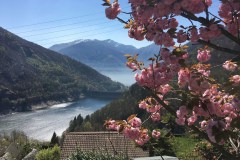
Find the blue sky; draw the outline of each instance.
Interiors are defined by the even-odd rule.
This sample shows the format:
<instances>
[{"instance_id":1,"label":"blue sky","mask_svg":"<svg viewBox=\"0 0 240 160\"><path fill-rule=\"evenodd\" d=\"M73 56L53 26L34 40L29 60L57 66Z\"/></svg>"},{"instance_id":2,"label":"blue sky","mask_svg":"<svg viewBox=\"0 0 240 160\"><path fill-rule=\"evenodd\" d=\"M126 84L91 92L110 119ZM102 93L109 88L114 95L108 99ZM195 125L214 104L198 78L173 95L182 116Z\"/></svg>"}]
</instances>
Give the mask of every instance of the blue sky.
<instances>
[{"instance_id":1,"label":"blue sky","mask_svg":"<svg viewBox=\"0 0 240 160\"><path fill-rule=\"evenodd\" d=\"M0 11L0 26L28 40L46 47L49 47L54 44L68 42L79 39L98 39L102 40L107 39L111 39L120 43L133 45L137 47L145 46L150 44L150 42L144 41L139 42L129 38L128 39L127 30L123 29L123 25L117 21L106 19L104 12L104 7L101 5L103 0L5 0L1 2ZM127 2L128 0L120 0L121 8L125 11L130 11L130 7ZM218 2L210 9L215 13L219 4L218 0L213 0L213 2ZM182 19L181 20L184 24L189 23ZM126 15L121 17L126 19Z\"/></svg>"}]
</instances>

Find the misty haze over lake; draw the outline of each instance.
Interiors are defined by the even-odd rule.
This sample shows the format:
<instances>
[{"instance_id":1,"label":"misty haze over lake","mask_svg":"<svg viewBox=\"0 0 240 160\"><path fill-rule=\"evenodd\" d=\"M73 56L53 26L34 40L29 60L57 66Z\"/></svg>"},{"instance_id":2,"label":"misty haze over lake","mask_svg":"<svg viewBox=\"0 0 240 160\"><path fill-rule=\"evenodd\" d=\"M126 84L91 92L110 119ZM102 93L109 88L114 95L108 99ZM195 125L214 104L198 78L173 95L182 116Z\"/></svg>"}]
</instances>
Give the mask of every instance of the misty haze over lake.
<instances>
[{"instance_id":1,"label":"misty haze over lake","mask_svg":"<svg viewBox=\"0 0 240 160\"><path fill-rule=\"evenodd\" d=\"M117 69L113 68L101 68L97 70L102 74L107 76L113 80L113 81L117 81L127 86L129 86L135 83L135 79L134 78L135 72L132 72L132 70L126 67L122 67Z\"/></svg>"}]
</instances>

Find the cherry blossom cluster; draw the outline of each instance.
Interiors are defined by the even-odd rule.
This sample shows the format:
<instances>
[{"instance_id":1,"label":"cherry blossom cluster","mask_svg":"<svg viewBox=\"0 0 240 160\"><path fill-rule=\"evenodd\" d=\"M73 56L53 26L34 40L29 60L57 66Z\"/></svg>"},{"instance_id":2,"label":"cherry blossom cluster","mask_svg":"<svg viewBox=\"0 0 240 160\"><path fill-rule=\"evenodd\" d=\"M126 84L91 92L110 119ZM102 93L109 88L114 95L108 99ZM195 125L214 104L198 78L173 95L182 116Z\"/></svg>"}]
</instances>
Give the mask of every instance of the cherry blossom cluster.
<instances>
[{"instance_id":1,"label":"cherry blossom cluster","mask_svg":"<svg viewBox=\"0 0 240 160\"><path fill-rule=\"evenodd\" d=\"M188 85L188 89L194 92L198 93L202 93L211 86L209 82L207 81L207 77L211 76L210 75L209 65L199 63L195 65L194 65L190 68L181 68L178 73L178 83L180 88L182 88ZM211 56L210 51L205 49L206 50L198 50L198 52L197 59L201 62L207 62L210 58Z\"/></svg>"},{"instance_id":2,"label":"cherry blossom cluster","mask_svg":"<svg viewBox=\"0 0 240 160\"><path fill-rule=\"evenodd\" d=\"M207 134L209 139L212 143L223 144L228 140L227 133L240 132L240 128L234 124L240 123L240 101L236 95L225 90L222 85L217 83L213 78L210 71L211 65L207 64L211 57L210 49L206 48L198 50L196 58L198 62L192 65L184 62L188 60L188 53L180 46L171 51L166 48L161 48L160 55L155 58L151 58L152 63L145 68L133 57L128 58L127 66L134 71L139 71L135 75L136 82L141 86L152 90L159 99L157 100L151 97L147 98L139 103L139 108L146 110L150 115L150 119L154 122L159 122L161 119L161 110L166 109L165 107L159 104L159 100L167 105L171 105L171 102L164 100L167 94L173 88L168 84L177 78L179 87L187 98L182 105L176 107L176 115L176 123L180 125L190 126L195 126L201 131ZM207 43L220 36L223 32L228 32L237 38L240 31L240 1L234 0L226 0L222 1L219 9L219 16L208 13L208 8L213 4L212 0L129 0L132 12L130 20L125 22L129 37L140 41L145 39L153 42L158 45L166 47L173 47L176 41L181 44L187 41L196 42L200 42L203 40ZM109 120L105 123L108 129L115 130L122 132L128 137L135 140L136 143L140 145L146 144L151 136L158 139L161 134L158 130L153 130L152 133L143 127L142 121L135 116L131 116L126 120L121 121ZM231 74L229 80L233 87L240 86L240 75L236 73L239 69L237 63L228 60L221 66ZM106 16L111 19L116 18L120 12L120 7L117 0L115 0L106 10ZM181 16L185 17L190 16L191 26L186 26L180 25L176 17ZM202 26L198 27L193 24L193 20L198 21ZM196 14L205 12L206 17L199 17Z\"/></svg>"},{"instance_id":3,"label":"cherry blossom cluster","mask_svg":"<svg viewBox=\"0 0 240 160\"><path fill-rule=\"evenodd\" d=\"M223 64L223 68L229 71L235 71L237 68L238 67L236 63L235 62L227 61Z\"/></svg>"},{"instance_id":4,"label":"cherry blossom cluster","mask_svg":"<svg viewBox=\"0 0 240 160\"><path fill-rule=\"evenodd\" d=\"M118 2L115 2L111 4L110 7L106 8L105 13L106 13L106 17L110 19L115 19L120 12L121 10L119 5Z\"/></svg>"},{"instance_id":5,"label":"cherry blossom cluster","mask_svg":"<svg viewBox=\"0 0 240 160\"><path fill-rule=\"evenodd\" d=\"M171 54L169 49L164 48L160 50L161 54L161 60L157 62L154 64L150 64L148 68L145 68L141 70L141 73L137 73L135 74L135 78L139 85L153 89L157 88L159 90L165 85L169 83L174 77L178 72L180 70L181 66L179 63L180 60L184 60L188 58L188 53L186 52L182 52L179 56Z\"/></svg>"},{"instance_id":6,"label":"cherry blossom cluster","mask_svg":"<svg viewBox=\"0 0 240 160\"><path fill-rule=\"evenodd\" d=\"M198 52L197 59L201 62L207 62L211 57L211 55L209 50L198 50Z\"/></svg>"},{"instance_id":7,"label":"cherry blossom cluster","mask_svg":"<svg viewBox=\"0 0 240 160\"><path fill-rule=\"evenodd\" d=\"M212 24L208 27L200 27L199 32L200 30L199 38L200 36L203 40L208 41L220 36L221 34L220 28L218 27L222 27L221 25L213 24Z\"/></svg>"},{"instance_id":8,"label":"cherry blossom cluster","mask_svg":"<svg viewBox=\"0 0 240 160\"><path fill-rule=\"evenodd\" d=\"M219 11L219 15L224 21L226 23L227 29L231 34L236 35L237 35L240 28L239 29L240 19L239 15L240 13L240 3L239 1L229 0L227 1L223 1L221 5L220 6Z\"/></svg>"},{"instance_id":9,"label":"cherry blossom cluster","mask_svg":"<svg viewBox=\"0 0 240 160\"><path fill-rule=\"evenodd\" d=\"M238 69L238 65L234 62L230 61L226 61L223 65L223 68L227 70L228 71L234 72L235 71ZM229 78L230 80L230 82L232 82L234 86L239 86L240 84L240 75L234 75Z\"/></svg>"},{"instance_id":10,"label":"cherry blossom cluster","mask_svg":"<svg viewBox=\"0 0 240 160\"><path fill-rule=\"evenodd\" d=\"M240 84L240 75L235 75L231 77L230 78L231 83L232 82L234 86L239 86Z\"/></svg>"},{"instance_id":11,"label":"cherry blossom cluster","mask_svg":"<svg viewBox=\"0 0 240 160\"><path fill-rule=\"evenodd\" d=\"M188 102L191 108L187 107L186 105L179 107L176 113L177 117L176 122L180 125L188 125L190 126L199 123L201 129L207 132L209 138L212 142L216 143L215 135L226 131L232 130L231 124L233 120L240 117L240 102L238 98L233 95L220 91L220 89L217 85L212 83L207 79L210 75L208 68L205 64L200 64L200 63L190 68L184 68L179 71L178 76L178 82L180 87L183 87L187 86L191 93L197 97L194 102ZM205 50L199 50L197 58L201 62L205 62L210 59L211 56L209 51ZM238 67L234 62L226 61L223 66L225 68L232 71ZM233 75L230 79L236 86L240 84L240 75ZM221 144L223 141L223 139L217 143Z\"/></svg>"},{"instance_id":12,"label":"cherry blossom cluster","mask_svg":"<svg viewBox=\"0 0 240 160\"><path fill-rule=\"evenodd\" d=\"M174 39L176 38L178 43L183 43L188 40L195 43L198 39L202 39L208 41L221 35L221 30L225 27L216 20L210 21L206 24L201 24L205 26L198 28L195 26L186 27L181 29L178 29L179 24L175 17L182 14L186 12L191 12L192 14L196 14L201 13L206 11L206 9L212 5L212 0L162 0L158 1L152 0L128 0L131 5L132 12L131 13L132 17L131 22L128 26L129 30L128 36L137 40L141 40L146 39L150 41L154 41L158 45L163 45L166 47L174 46L175 44ZM239 19L240 2L227 0L228 1L222 1L219 11L219 16L224 19L224 23L228 27L226 28L231 34L237 35L240 27L240 17ZM120 12L118 1L114 1L106 10L106 16L111 19L115 19Z\"/></svg>"},{"instance_id":13,"label":"cherry blossom cluster","mask_svg":"<svg viewBox=\"0 0 240 160\"><path fill-rule=\"evenodd\" d=\"M141 146L148 142L150 139L149 131L146 129L142 127L142 120L135 116L137 115L133 115L129 117L127 121L122 121L108 120L105 122L105 126L110 130L114 130L120 132L122 132L126 137L130 139L135 140L136 143ZM153 130L151 135L152 135L153 138L159 138L161 134L160 131L154 130Z\"/></svg>"},{"instance_id":14,"label":"cherry blossom cluster","mask_svg":"<svg viewBox=\"0 0 240 160\"><path fill-rule=\"evenodd\" d=\"M156 122L160 121L161 117L161 111L160 113L162 106L153 98L148 98L144 100L139 103L139 108L146 110L147 112L151 114L150 119L151 117L152 121ZM162 99L164 98L160 95L158 96Z\"/></svg>"},{"instance_id":15,"label":"cherry blossom cluster","mask_svg":"<svg viewBox=\"0 0 240 160\"><path fill-rule=\"evenodd\" d=\"M200 128L207 133L210 140L215 143L221 143L223 142L223 138L221 141L217 142L216 139L217 134L221 132L231 131L236 128L231 127L231 124L233 120L238 119L240 118L239 112L240 110L239 106L240 104L238 99L232 95L229 95L226 93L218 91L218 89L216 86L212 86L211 88L206 90L201 96L200 94L193 107L190 107L194 109L191 109L186 106L181 106L177 111L176 113L177 117L176 122L180 125L190 125L188 126L194 125L198 126L198 124Z\"/></svg>"}]
</instances>

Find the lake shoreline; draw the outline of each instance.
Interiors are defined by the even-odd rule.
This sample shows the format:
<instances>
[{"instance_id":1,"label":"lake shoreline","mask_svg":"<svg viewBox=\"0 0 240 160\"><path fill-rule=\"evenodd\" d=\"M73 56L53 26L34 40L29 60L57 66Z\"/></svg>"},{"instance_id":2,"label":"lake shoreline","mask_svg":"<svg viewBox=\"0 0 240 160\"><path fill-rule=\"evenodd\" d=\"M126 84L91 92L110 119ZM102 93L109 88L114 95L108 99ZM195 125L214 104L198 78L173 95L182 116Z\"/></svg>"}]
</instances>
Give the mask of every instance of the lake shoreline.
<instances>
[{"instance_id":1,"label":"lake shoreline","mask_svg":"<svg viewBox=\"0 0 240 160\"><path fill-rule=\"evenodd\" d=\"M86 97L80 97L77 99L68 98L68 100L65 99L61 101L54 100L50 100L45 102L40 102L36 104L29 105L27 110L20 109L16 110L8 110L4 112L0 112L0 116L1 116L17 113L26 112L30 112L38 110L42 110L51 108L52 106L66 103L69 103L81 100L85 98Z\"/></svg>"},{"instance_id":2,"label":"lake shoreline","mask_svg":"<svg viewBox=\"0 0 240 160\"><path fill-rule=\"evenodd\" d=\"M112 101L111 97L110 99L90 98L87 97L78 101L77 101L55 105L45 108L47 104L42 104L36 107L37 111L21 112L0 116L0 133L10 133L14 130L19 130L24 132L31 138L43 141L49 141L51 138L54 131L57 135L61 135L68 127L70 121L80 114L83 118L93 113L97 110L100 109L110 103ZM57 102L50 102L53 104ZM51 104L49 104L47 106Z\"/></svg>"},{"instance_id":3,"label":"lake shoreline","mask_svg":"<svg viewBox=\"0 0 240 160\"><path fill-rule=\"evenodd\" d=\"M66 103L68 103L80 100L82 99L78 99L78 100L63 101L50 101L39 103L41 104L32 105L30 110L28 111L33 111L46 109L50 108L55 105Z\"/></svg>"},{"instance_id":4,"label":"lake shoreline","mask_svg":"<svg viewBox=\"0 0 240 160\"><path fill-rule=\"evenodd\" d=\"M11 109L1 112L0 111L0 116L8 115L11 114L21 112L29 112L39 110L47 109L54 105L56 105L64 103L68 103L77 101L82 100L86 98L90 98L105 99L109 99L109 98L113 100L120 96L124 92L114 92L116 93L115 95L109 94L107 94L103 92L87 92L89 93L82 94L77 98L68 98L61 100L52 100L44 101L34 104L29 104L27 108L27 109L22 106L20 106L15 110ZM105 94L102 94L103 93Z\"/></svg>"}]
</instances>

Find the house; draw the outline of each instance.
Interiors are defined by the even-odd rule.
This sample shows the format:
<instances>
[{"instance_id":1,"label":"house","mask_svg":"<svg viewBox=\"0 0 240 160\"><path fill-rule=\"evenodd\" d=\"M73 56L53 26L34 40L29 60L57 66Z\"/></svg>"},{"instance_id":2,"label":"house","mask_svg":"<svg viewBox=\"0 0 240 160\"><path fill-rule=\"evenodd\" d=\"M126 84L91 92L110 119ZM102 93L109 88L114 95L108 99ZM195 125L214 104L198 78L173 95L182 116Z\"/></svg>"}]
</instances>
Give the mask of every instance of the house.
<instances>
[{"instance_id":1,"label":"house","mask_svg":"<svg viewBox=\"0 0 240 160\"><path fill-rule=\"evenodd\" d=\"M38 151L35 149L31 149L33 150L29 153L27 153L29 154L25 156L22 160L35 160L35 156L37 155Z\"/></svg>"},{"instance_id":2,"label":"house","mask_svg":"<svg viewBox=\"0 0 240 160\"><path fill-rule=\"evenodd\" d=\"M19 145L17 143L13 142L8 146L8 147L5 152L4 156L0 158L0 160L9 160L16 159L20 153L21 149Z\"/></svg>"},{"instance_id":3,"label":"house","mask_svg":"<svg viewBox=\"0 0 240 160\"><path fill-rule=\"evenodd\" d=\"M104 153L110 155L123 155L129 158L140 157L148 157L149 155L148 151L143 151L141 148L137 147L133 141L127 138L123 135L116 132L74 132L66 134L61 153L61 160L65 160L66 159L78 150L80 150L84 152L89 152L93 151L99 153Z\"/></svg>"}]
</instances>

